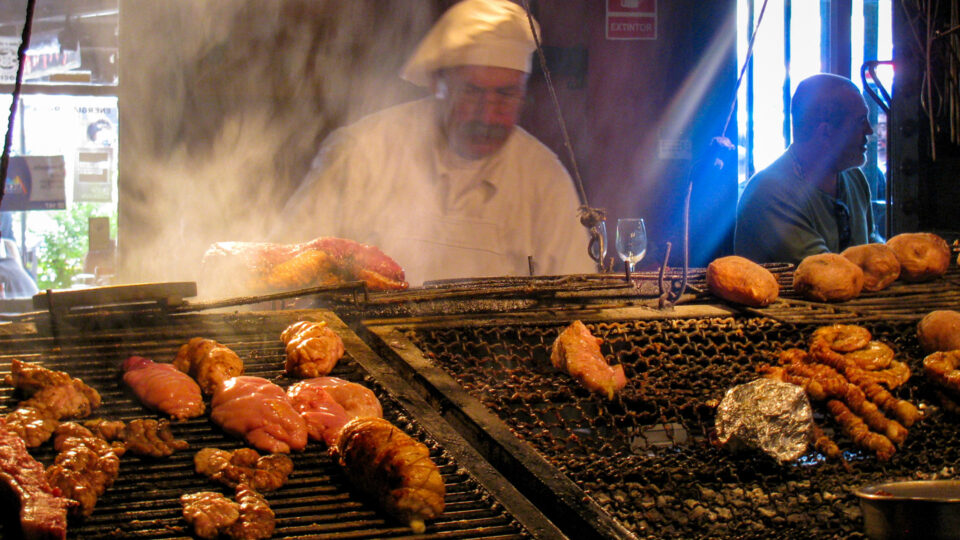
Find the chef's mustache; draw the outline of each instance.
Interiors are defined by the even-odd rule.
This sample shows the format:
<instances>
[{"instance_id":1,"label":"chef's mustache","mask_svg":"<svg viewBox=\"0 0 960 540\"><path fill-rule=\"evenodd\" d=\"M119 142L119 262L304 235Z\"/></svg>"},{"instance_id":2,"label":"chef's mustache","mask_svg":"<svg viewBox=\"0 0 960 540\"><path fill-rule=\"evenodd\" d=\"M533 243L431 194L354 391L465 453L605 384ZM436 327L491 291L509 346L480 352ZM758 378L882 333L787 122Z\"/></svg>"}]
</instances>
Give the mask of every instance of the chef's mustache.
<instances>
[{"instance_id":1,"label":"chef's mustache","mask_svg":"<svg viewBox=\"0 0 960 540\"><path fill-rule=\"evenodd\" d=\"M461 131L464 135L473 138L500 139L505 138L509 133L509 128L505 126L496 124L489 124L475 121L466 123L462 126Z\"/></svg>"}]
</instances>

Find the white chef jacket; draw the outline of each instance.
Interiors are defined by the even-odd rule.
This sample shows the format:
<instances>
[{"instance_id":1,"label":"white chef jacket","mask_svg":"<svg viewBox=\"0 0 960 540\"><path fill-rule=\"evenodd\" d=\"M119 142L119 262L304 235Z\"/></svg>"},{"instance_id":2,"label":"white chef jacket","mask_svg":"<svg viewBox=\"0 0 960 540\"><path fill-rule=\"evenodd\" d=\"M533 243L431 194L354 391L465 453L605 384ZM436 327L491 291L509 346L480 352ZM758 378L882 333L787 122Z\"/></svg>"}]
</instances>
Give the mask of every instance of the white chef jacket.
<instances>
[{"instance_id":1,"label":"white chef jacket","mask_svg":"<svg viewBox=\"0 0 960 540\"><path fill-rule=\"evenodd\" d=\"M533 257L535 274L546 275L595 272L595 267L587 252L588 232L579 222L577 211L579 203L571 178L552 151L518 126L498 152L482 160L466 160L449 151L436 125L433 97L388 108L332 133L322 147L309 173L282 213L282 222L275 235L290 241L303 241L319 236L335 236L377 246L402 266L412 286L424 281L457 278L529 275L528 255Z\"/></svg>"}]
</instances>

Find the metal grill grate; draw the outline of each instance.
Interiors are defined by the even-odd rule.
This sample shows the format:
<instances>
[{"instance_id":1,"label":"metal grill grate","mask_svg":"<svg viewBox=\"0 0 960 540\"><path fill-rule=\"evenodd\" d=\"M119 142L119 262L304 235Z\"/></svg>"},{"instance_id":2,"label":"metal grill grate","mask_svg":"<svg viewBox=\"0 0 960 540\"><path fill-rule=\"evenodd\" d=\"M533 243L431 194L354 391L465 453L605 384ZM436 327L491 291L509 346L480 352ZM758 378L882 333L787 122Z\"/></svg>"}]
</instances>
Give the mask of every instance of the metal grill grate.
<instances>
[{"instance_id":1,"label":"metal grill grate","mask_svg":"<svg viewBox=\"0 0 960 540\"><path fill-rule=\"evenodd\" d=\"M125 391L119 378L119 365L128 355L136 354L162 361L171 361L179 346L195 335L217 339L237 352L245 360L246 374L265 377L285 387L293 382L282 375L283 351L279 336L281 317L189 317L183 323L161 327L78 333L57 339L38 337L4 339L0 365L0 375L9 373L11 358L41 363L47 368L69 372L100 391L104 404L92 416L125 420L154 416ZM120 476L99 500L93 515L84 520L69 520L69 538L189 538L192 532L181 516L180 494L204 490L231 492L193 472L193 454L201 448L211 446L232 450L243 446L243 442L223 433L204 416L173 425L175 435L190 442L190 448L158 461L129 454L121 458ZM273 538L404 538L413 535L407 527L382 513L376 505L354 490L320 443L311 442L304 452L291 454L296 467L288 485L265 495L276 515L277 525ZM362 383L375 391L383 405L385 417L425 444L441 470L447 489L445 514L428 523L427 536L438 538L525 538L533 536L474 475L474 465L459 462L430 435L405 407L356 362L348 342L347 353L331 375ZM18 402L10 387L0 388L0 413L9 412ZM47 466L53 461L54 453L50 441L30 452ZM16 523L16 513L8 508L3 523ZM0 537L12 537L15 532L10 525L0 529Z\"/></svg>"},{"instance_id":2,"label":"metal grill grate","mask_svg":"<svg viewBox=\"0 0 960 540\"><path fill-rule=\"evenodd\" d=\"M623 364L630 382L612 402L590 394L568 376L553 368L549 360L550 345L567 323L460 325L448 321L441 327L403 325L405 335L426 358L442 368L522 439L602 506L607 513L640 537L773 537L845 538L862 536L862 519L857 500L850 490L865 484L892 479L944 476L953 478L960 454L960 420L937 412L911 428L909 437L890 462L883 463L855 448L843 435L834 435L851 466L831 461L812 451L796 464L780 465L765 456L750 454L731 455L710 443L716 407L728 388L755 379L758 365L775 361L775 352L788 347L804 347L816 324L791 324L764 318L689 319L585 322L594 335L604 339L601 349L612 362ZM876 339L890 343L911 366L913 378L896 394L917 404L936 404L930 388L924 383L913 322L867 322ZM818 414L818 419L829 432L833 421Z\"/></svg>"}]
</instances>

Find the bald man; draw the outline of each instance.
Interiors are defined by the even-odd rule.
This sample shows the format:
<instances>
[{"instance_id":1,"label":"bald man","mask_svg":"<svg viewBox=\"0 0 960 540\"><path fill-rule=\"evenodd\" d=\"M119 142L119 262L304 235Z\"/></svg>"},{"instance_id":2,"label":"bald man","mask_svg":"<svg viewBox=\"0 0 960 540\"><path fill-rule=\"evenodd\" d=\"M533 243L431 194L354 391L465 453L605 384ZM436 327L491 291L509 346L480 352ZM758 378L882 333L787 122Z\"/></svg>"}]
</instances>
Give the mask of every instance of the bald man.
<instances>
[{"instance_id":1,"label":"bald man","mask_svg":"<svg viewBox=\"0 0 960 540\"><path fill-rule=\"evenodd\" d=\"M578 220L579 201L571 178L554 153L516 124L524 103L535 43L526 11L508 0L462 0L450 8L426 35L402 71L402 78L429 90L429 97L383 110L332 133L321 149L311 171L284 211L277 235L288 241L302 241L318 236L338 236L377 246L401 264L412 286L430 280L530 274L529 256L537 274L593 273L593 264L587 253L587 232Z\"/></svg>"},{"instance_id":2,"label":"bald man","mask_svg":"<svg viewBox=\"0 0 960 540\"><path fill-rule=\"evenodd\" d=\"M817 74L799 82L791 103L794 141L781 157L764 170L758 172L748 181L739 200L735 236L735 253L759 263L782 262L797 263L809 255L827 252L839 252L849 246L884 241L877 232L872 212L869 185L859 167L864 164L867 139L873 132L867 116L868 110L859 90L849 79L829 74Z\"/></svg>"}]
</instances>

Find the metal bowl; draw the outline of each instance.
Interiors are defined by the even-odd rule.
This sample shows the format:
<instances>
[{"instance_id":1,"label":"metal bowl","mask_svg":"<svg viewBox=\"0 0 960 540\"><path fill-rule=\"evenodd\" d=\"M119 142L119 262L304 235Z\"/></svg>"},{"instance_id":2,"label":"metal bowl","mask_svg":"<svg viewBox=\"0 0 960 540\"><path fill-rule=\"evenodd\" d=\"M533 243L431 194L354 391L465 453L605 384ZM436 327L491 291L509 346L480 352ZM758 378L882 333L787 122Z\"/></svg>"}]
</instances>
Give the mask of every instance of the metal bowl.
<instances>
[{"instance_id":1,"label":"metal bowl","mask_svg":"<svg viewBox=\"0 0 960 540\"><path fill-rule=\"evenodd\" d=\"M869 538L876 540L918 538L929 540L938 539L960 539L960 480L935 480L931 481L915 481L893 482L863 487L854 492L859 498L864 519L865 531Z\"/></svg>"}]
</instances>

